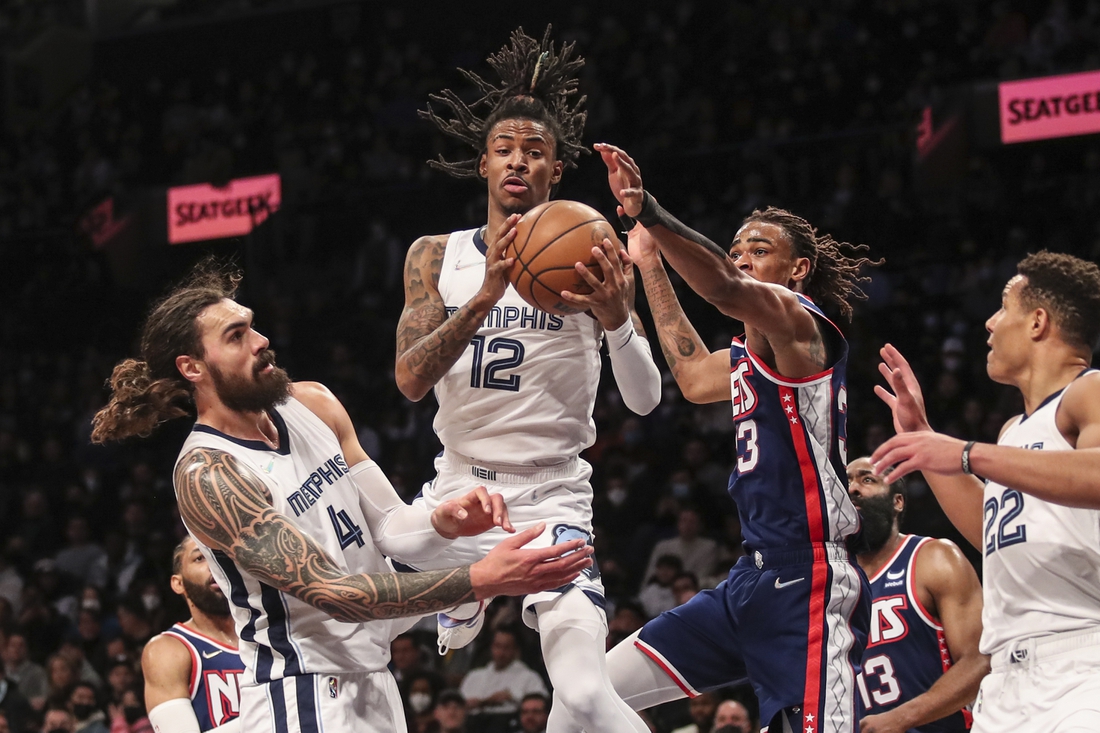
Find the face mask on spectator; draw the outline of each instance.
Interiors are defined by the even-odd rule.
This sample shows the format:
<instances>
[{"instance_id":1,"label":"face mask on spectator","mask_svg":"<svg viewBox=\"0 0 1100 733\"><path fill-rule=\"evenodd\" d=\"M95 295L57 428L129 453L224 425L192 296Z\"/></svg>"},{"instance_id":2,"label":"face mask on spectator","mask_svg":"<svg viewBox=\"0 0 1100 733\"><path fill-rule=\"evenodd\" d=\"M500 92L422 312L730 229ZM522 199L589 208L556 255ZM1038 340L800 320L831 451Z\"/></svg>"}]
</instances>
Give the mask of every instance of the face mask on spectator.
<instances>
[{"instance_id":1,"label":"face mask on spectator","mask_svg":"<svg viewBox=\"0 0 1100 733\"><path fill-rule=\"evenodd\" d=\"M627 499L628 493L626 489L619 487L608 490L608 499L613 506L617 507L622 505L625 501Z\"/></svg>"},{"instance_id":2,"label":"face mask on spectator","mask_svg":"<svg viewBox=\"0 0 1100 733\"><path fill-rule=\"evenodd\" d=\"M154 594L146 594L142 596L142 603L147 612L151 612L157 609L160 605L160 599L158 595Z\"/></svg>"},{"instance_id":3,"label":"face mask on spectator","mask_svg":"<svg viewBox=\"0 0 1100 733\"><path fill-rule=\"evenodd\" d=\"M90 717L95 710L95 706L90 704L74 704L72 710L73 714L77 720L84 720Z\"/></svg>"},{"instance_id":4,"label":"face mask on spectator","mask_svg":"<svg viewBox=\"0 0 1100 733\"><path fill-rule=\"evenodd\" d=\"M421 692L416 692L409 695L409 702L410 706L415 713L424 713L431 705L431 698L430 694Z\"/></svg>"}]
</instances>

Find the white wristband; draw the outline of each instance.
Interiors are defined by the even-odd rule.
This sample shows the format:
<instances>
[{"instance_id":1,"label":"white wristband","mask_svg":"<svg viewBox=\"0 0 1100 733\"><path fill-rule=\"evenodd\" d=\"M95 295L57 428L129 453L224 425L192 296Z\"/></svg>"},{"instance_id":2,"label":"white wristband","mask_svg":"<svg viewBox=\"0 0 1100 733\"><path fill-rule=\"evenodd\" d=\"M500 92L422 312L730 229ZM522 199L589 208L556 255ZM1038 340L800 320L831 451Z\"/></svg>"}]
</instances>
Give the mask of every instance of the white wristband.
<instances>
[{"instance_id":1,"label":"white wristband","mask_svg":"<svg viewBox=\"0 0 1100 733\"><path fill-rule=\"evenodd\" d=\"M661 392L661 375L653 360L649 342L635 332L632 320L629 318L624 324L613 331L605 331L612 369L618 389L625 405L636 414L645 415L652 411L660 402Z\"/></svg>"}]
</instances>

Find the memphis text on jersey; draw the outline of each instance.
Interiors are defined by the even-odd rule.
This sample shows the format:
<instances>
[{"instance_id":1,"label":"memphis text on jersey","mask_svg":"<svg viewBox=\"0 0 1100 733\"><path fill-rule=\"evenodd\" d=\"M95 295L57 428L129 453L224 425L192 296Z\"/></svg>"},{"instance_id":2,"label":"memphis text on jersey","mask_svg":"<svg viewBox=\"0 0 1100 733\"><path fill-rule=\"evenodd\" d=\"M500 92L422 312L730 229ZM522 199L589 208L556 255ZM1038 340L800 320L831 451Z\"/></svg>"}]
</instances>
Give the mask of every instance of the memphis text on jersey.
<instances>
[{"instance_id":1,"label":"memphis text on jersey","mask_svg":"<svg viewBox=\"0 0 1100 733\"><path fill-rule=\"evenodd\" d=\"M561 317L532 307L500 306L493 306L482 325L483 328L509 328L513 327L552 331L560 331L565 323ZM460 309L459 308L448 306L446 310L448 318Z\"/></svg>"},{"instance_id":2,"label":"memphis text on jersey","mask_svg":"<svg viewBox=\"0 0 1100 733\"><path fill-rule=\"evenodd\" d=\"M296 517L300 515L314 505L324 492L326 486L332 484L344 475L348 473L349 469L342 455L336 454L322 465L313 470L309 476L298 489L290 493L288 501Z\"/></svg>"}]
</instances>

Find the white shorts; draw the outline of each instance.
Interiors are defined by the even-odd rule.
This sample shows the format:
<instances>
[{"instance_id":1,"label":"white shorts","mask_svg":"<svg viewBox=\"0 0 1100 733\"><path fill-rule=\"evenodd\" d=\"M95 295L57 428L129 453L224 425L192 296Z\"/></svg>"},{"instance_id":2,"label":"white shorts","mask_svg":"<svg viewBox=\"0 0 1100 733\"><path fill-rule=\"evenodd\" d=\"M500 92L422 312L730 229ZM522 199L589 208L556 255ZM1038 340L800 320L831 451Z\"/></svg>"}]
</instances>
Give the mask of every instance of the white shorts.
<instances>
[{"instance_id":1,"label":"white shorts","mask_svg":"<svg viewBox=\"0 0 1100 733\"><path fill-rule=\"evenodd\" d=\"M973 708L974 720L971 733L1094 733L1100 730L1100 631L1087 630L1016 642L1011 648L992 656L992 670L983 681Z\"/></svg>"},{"instance_id":2,"label":"white shorts","mask_svg":"<svg viewBox=\"0 0 1100 733\"><path fill-rule=\"evenodd\" d=\"M379 672L331 675L314 674L282 678L271 683L241 687L241 730L250 733L387 733L407 730L397 682L387 669Z\"/></svg>"},{"instance_id":3,"label":"white shorts","mask_svg":"<svg viewBox=\"0 0 1100 733\"><path fill-rule=\"evenodd\" d=\"M529 548L543 547L575 539L585 539L592 545L592 488L590 482L592 471L591 465L578 457L552 467L533 467L501 466L473 461L446 450L435 462L438 474L434 480L426 484L414 503L432 510L442 502L459 497L482 485L491 493L503 494L511 522L518 532L540 522L546 522L546 533L527 544ZM441 569L474 563L481 559L510 534L498 527L476 536L458 538L439 555L416 566L417 570ZM596 561L572 583L560 588L526 596L523 602L523 621L537 631L537 620L532 605L553 599L576 585L599 609L604 609L604 591Z\"/></svg>"}]
</instances>

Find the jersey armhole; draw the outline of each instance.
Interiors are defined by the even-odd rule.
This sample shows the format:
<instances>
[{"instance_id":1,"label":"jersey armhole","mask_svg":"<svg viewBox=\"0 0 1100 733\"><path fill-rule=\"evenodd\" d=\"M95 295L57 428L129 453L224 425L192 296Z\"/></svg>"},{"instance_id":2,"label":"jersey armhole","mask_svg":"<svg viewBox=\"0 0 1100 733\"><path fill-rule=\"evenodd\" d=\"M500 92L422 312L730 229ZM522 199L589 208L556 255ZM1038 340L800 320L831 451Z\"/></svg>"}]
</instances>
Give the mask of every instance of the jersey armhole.
<instances>
[{"instance_id":1,"label":"jersey armhole","mask_svg":"<svg viewBox=\"0 0 1100 733\"><path fill-rule=\"evenodd\" d=\"M189 697L192 701L196 696L201 668L201 663L196 648L181 634L170 629L163 632L163 634L171 637L183 643L187 649L191 657L191 669L189 687Z\"/></svg>"},{"instance_id":2,"label":"jersey armhole","mask_svg":"<svg viewBox=\"0 0 1100 733\"><path fill-rule=\"evenodd\" d=\"M924 537L917 544L910 556L906 573L906 590L915 611L922 621L935 630L942 631L943 627L941 622L923 606L915 586L915 568L917 556L923 547L933 540L929 537Z\"/></svg>"}]
</instances>

